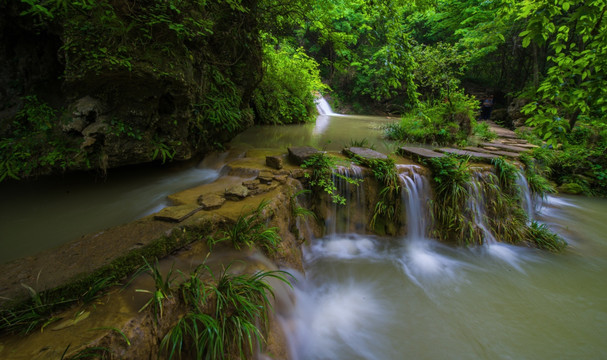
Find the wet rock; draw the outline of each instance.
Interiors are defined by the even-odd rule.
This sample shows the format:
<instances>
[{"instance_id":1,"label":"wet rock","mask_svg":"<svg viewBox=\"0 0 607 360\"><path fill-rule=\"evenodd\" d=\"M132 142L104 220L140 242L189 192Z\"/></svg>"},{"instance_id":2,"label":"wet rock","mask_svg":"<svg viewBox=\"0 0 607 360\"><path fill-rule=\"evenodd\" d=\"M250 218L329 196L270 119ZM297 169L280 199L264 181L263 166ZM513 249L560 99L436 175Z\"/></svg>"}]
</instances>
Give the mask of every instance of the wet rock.
<instances>
[{"instance_id":1,"label":"wet rock","mask_svg":"<svg viewBox=\"0 0 607 360\"><path fill-rule=\"evenodd\" d=\"M266 156L266 165L270 167L278 170L283 168L283 157L281 156Z\"/></svg>"},{"instance_id":2,"label":"wet rock","mask_svg":"<svg viewBox=\"0 0 607 360\"><path fill-rule=\"evenodd\" d=\"M270 184L260 184L260 186L256 189L251 191L250 194L252 196L268 192L277 188L278 187L278 183L274 182Z\"/></svg>"},{"instance_id":3,"label":"wet rock","mask_svg":"<svg viewBox=\"0 0 607 360\"><path fill-rule=\"evenodd\" d=\"M181 222L194 214L202 209L202 207L197 205L181 205L179 206L173 206L162 209L161 211L155 214L154 219L158 220L170 222Z\"/></svg>"},{"instance_id":4,"label":"wet rock","mask_svg":"<svg viewBox=\"0 0 607 360\"><path fill-rule=\"evenodd\" d=\"M272 183L274 176L271 172L266 171L262 171L258 176L258 179L261 184L267 184L265 185Z\"/></svg>"},{"instance_id":5,"label":"wet rock","mask_svg":"<svg viewBox=\"0 0 607 360\"><path fill-rule=\"evenodd\" d=\"M293 169L292 171L291 169L290 176L291 176L296 179L300 179L304 177L305 175L305 170L303 169Z\"/></svg>"},{"instance_id":6,"label":"wet rock","mask_svg":"<svg viewBox=\"0 0 607 360\"><path fill-rule=\"evenodd\" d=\"M403 156L411 158L412 160L419 161L433 158L442 157L446 156L443 154L426 148L416 147L411 147L406 146L399 148L398 153Z\"/></svg>"},{"instance_id":7,"label":"wet rock","mask_svg":"<svg viewBox=\"0 0 607 360\"><path fill-rule=\"evenodd\" d=\"M384 154L368 148L356 147L350 147L343 150L344 154L350 157L354 157L355 156L363 159L368 161L379 160L387 160L388 156Z\"/></svg>"},{"instance_id":8,"label":"wet rock","mask_svg":"<svg viewBox=\"0 0 607 360\"><path fill-rule=\"evenodd\" d=\"M308 146L304 146L300 147L288 147L289 159L298 165L299 165L313 156L322 153L315 148Z\"/></svg>"},{"instance_id":9,"label":"wet rock","mask_svg":"<svg viewBox=\"0 0 607 360\"><path fill-rule=\"evenodd\" d=\"M513 152L517 152L519 153L524 152L528 150L528 148L521 147L512 145L507 145L500 143L494 142L490 142L492 143L484 143L478 144L486 148L496 148L502 150Z\"/></svg>"},{"instance_id":10,"label":"wet rock","mask_svg":"<svg viewBox=\"0 0 607 360\"><path fill-rule=\"evenodd\" d=\"M107 124L104 123L100 121L93 123L88 126L82 130L82 134L86 137L93 137L98 134L102 134L106 132L107 128Z\"/></svg>"},{"instance_id":11,"label":"wet rock","mask_svg":"<svg viewBox=\"0 0 607 360\"><path fill-rule=\"evenodd\" d=\"M212 210L220 208L225 202L226 200L224 197L218 194L214 194L210 193L212 194L205 194L201 195L198 199L198 204L202 206L202 209L207 210Z\"/></svg>"},{"instance_id":12,"label":"wet rock","mask_svg":"<svg viewBox=\"0 0 607 360\"><path fill-rule=\"evenodd\" d=\"M83 130L88 124L85 119L81 118L72 118L72 121L62 126L62 130L67 133L67 132L71 132L74 131L78 133L82 132Z\"/></svg>"},{"instance_id":13,"label":"wet rock","mask_svg":"<svg viewBox=\"0 0 607 360\"><path fill-rule=\"evenodd\" d=\"M287 175L275 175L274 174L273 179L281 184L285 184L287 180Z\"/></svg>"},{"instance_id":14,"label":"wet rock","mask_svg":"<svg viewBox=\"0 0 607 360\"><path fill-rule=\"evenodd\" d=\"M245 186L241 185L237 185L226 189L226 190L224 195L227 200L235 201L239 201L245 198L249 195L249 191Z\"/></svg>"},{"instance_id":15,"label":"wet rock","mask_svg":"<svg viewBox=\"0 0 607 360\"><path fill-rule=\"evenodd\" d=\"M492 159L498 158L500 156L487 153L476 152L458 149L448 148L442 148L436 150L447 154L452 154L464 156L470 156L474 160L481 161L486 163L490 163Z\"/></svg>"},{"instance_id":16,"label":"wet rock","mask_svg":"<svg viewBox=\"0 0 607 360\"><path fill-rule=\"evenodd\" d=\"M255 179L256 180L251 180L245 181L241 184L244 186L249 190L254 190L258 188L260 183L259 180Z\"/></svg>"},{"instance_id":17,"label":"wet rock","mask_svg":"<svg viewBox=\"0 0 607 360\"><path fill-rule=\"evenodd\" d=\"M480 152L490 154L507 157L512 158L518 158L520 155L520 153L506 151L497 149L498 148L493 148L469 147L464 147L463 150L475 152Z\"/></svg>"}]
</instances>

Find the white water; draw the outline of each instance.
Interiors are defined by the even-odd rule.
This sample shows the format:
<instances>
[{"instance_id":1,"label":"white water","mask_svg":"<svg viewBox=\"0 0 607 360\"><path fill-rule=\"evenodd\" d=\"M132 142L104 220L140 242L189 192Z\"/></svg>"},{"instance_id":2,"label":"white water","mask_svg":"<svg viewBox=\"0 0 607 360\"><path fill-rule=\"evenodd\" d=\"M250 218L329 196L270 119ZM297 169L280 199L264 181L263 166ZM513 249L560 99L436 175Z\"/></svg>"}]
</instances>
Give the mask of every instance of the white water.
<instances>
[{"instance_id":1,"label":"white water","mask_svg":"<svg viewBox=\"0 0 607 360\"><path fill-rule=\"evenodd\" d=\"M289 325L292 356L295 360L406 359L603 359L607 351L604 335L607 331L607 288L600 285L607 276L607 239L600 235L607 232L607 226L599 214L607 212L607 201L597 201L594 207L581 213L574 201L550 197L545 209L547 214L540 214L546 223L566 228L576 227L579 232L568 237L568 241L576 247L562 254L556 255L524 247L503 246L517 262L495 261L500 258L483 246L469 249L444 245L434 240L417 241L409 238L381 238L367 235L339 234L315 240L305 249L306 277L297 282L295 307L286 321Z\"/></svg>"},{"instance_id":2,"label":"white water","mask_svg":"<svg viewBox=\"0 0 607 360\"><path fill-rule=\"evenodd\" d=\"M401 193L402 201L404 205L405 212L404 216L406 220L407 228L408 239L423 239L427 238L428 221L431 217L430 211L431 187L428 178L420 174L420 167L416 165L397 165L397 169L400 173L399 176L403 189Z\"/></svg>"},{"instance_id":3,"label":"white water","mask_svg":"<svg viewBox=\"0 0 607 360\"><path fill-rule=\"evenodd\" d=\"M517 176L516 183L520 190L521 201L522 207L525 211L527 215L529 222L533 221L535 216L535 202L533 198L526 178L522 171L518 171Z\"/></svg>"},{"instance_id":4,"label":"white water","mask_svg":"<svg viewBox=\"0 0 607 360\"><path fill-rule=\"evenodd\" d=\"M315 101L316 107L319 114L320 115L327 115L325 116L335 115L335 114L332 110L328 102L322 97L315 99Z\"/></svg>"}]
</instances>

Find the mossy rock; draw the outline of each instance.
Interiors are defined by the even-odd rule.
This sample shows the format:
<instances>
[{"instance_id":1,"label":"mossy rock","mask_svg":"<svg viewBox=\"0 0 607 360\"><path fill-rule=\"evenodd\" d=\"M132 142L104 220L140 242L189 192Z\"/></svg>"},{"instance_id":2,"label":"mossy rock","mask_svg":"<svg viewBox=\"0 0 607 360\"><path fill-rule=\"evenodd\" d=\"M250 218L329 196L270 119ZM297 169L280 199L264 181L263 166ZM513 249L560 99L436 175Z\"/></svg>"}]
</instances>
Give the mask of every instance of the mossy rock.
<instances>
[{"instance_id":1,"label":"mossy rock","mask_svg":"<svg viewBox=\"0 0 607 360\"><path fill-rule=\"evenodd\" d=\"M557 188L558 192L566 194L578 195L584 193L585 191L584 187L582 185L575 183L566 183L564 184L563 184Z\"/></svg>"}]
</instances>

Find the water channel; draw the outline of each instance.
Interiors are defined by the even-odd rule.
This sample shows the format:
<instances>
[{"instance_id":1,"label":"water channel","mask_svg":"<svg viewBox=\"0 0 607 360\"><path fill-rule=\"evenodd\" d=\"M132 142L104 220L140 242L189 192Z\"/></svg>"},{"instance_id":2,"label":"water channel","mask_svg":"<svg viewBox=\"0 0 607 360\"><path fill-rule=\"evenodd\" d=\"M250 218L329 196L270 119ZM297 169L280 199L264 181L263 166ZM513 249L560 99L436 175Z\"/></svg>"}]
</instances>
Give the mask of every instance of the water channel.
<instances>
[{"instance_id":1,"label":"water channel","mask_svg":"<svg viewBox=\"0 0 607 360\"><path fill-rule=\"evenodd\" d=\"M501 244L472 248L460 248L442 244L428 237L425 229L428 216L426 192L422 179L413 170L401 179L410 191L404 199L409 214L417 213L414 229L407 236L388 238L357 234L354 226L333 226L325 237L311 240L304 250L306 276L298 276L295 286L295 304L290 313L284 314L283 323L290 339L292 357L297 360L334 359L592 359L607 358L607 285L607 200L578 197L548 197L533 216L561 234L571 245L562 255ZM189 167L167 171L145 170L113 176L97 185L76 180L26 184L0 188L3 204L0 214L1 262L38 252L85 233L104 229L156 211L167 204L166 195L198 184L215 180L219 175L218 169ZM376 130L391 119L376 117L339 116L321 115L315 124L275 127L254 127L237 136L232 143L233 148L264 147L284 148L289 145L310 145L335 151L351 141L366 138L380 151L389 149Z\"/></svg>"}]
</instances>

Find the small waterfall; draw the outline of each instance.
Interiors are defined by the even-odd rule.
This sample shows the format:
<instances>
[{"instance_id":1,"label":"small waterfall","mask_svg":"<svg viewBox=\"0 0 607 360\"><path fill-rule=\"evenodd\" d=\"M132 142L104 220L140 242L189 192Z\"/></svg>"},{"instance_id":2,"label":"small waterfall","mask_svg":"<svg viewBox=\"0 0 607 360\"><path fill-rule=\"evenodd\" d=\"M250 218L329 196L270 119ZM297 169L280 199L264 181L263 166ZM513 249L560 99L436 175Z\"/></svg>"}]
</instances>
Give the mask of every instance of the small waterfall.
<instances>
[{"instance_id":1,"label":"small waterfall","mask_svg":"<svg viewBox=\"0 0 607 360\"><path fill-rule=\"evenodd\" d=\"M520 261L514 246L498 242L488 226L485 214L486 213L485 200L486 200L482 190L483 183L492 181L479 172L475 174L475 178L468 185L469 197L467 207L471 214L471 219L476 226L480 229L483 236L484 245L483 250L485 250L491 255L500 259L521 272L525 272L519 265Z\"/></svg>"},{"instance_id":2,"label":"small waterfall","mask_svg":"<svg viewBox=\"0 0 607 360\"><path fill-rule=\"evenodd\" d=\"M322 97L315 99L315 101L317 110L320 115L334 115L334 113L331 108L328 102Z\"/></svg>"},{"instance_id":3,"label":"small waterfall","mask_svg":"<svg viewBox=\"0 0 607 360\"><path fill-rule=\"evenodd\" d=\"M359 186L349 183L345 178L354 179L362 181L363 177L362 168L351 163L350 167L339 166L334 170L332 179L337 189L337 193L347 201L345 205L334 204L329 198L330 203L325 223L328 234L349 233L359 233L363 231L366 224L365 203L365 197L363 188L361 183Z\"/></svg>"},{"instance_id":4,"label":"small waterfall","mask_svg":"<svg viewBox=\"0 0 607 360\"><path fill-rule=\"evenodd\" d=\"M416 165L396 165L400 173L399 175L404 191L401 192L402 201L405 205L405 214L407 226L407 237L410 239L421 239L427 237L428 219L431 218L429 207L429 203L431 196L431 188L427 177L420 174L420 167Z\"/></svg>"},{"instance_id":5,"label":"small waterfall","mask_svg":"<svg viewBox=\"0 0 607 360\"><path fill-rule=\"evenodd\" d=\"M489 229L485 217L485 206L484 202L485 198L481 190L481 184L484 180L481 173L477 173L476 178L468 184L469 198L468 196L467 206L471 216L471 221L481 230L483 237L484 244L493 244L498 243Z\"/></svg>"},{"instance_id":6,"label":"small waterfall","mask_svg":"<svg viewBox=\"0 0 607 360\"><path fill-rule=\"evenodd\" d=\"M528 182L523 172L519 171L517 174L516 184L520 189L521 200L521 204L527 215L528 221L530 222L534 220L535 206L534 200L532 197Z\"/></svg>"}]
</instances>

